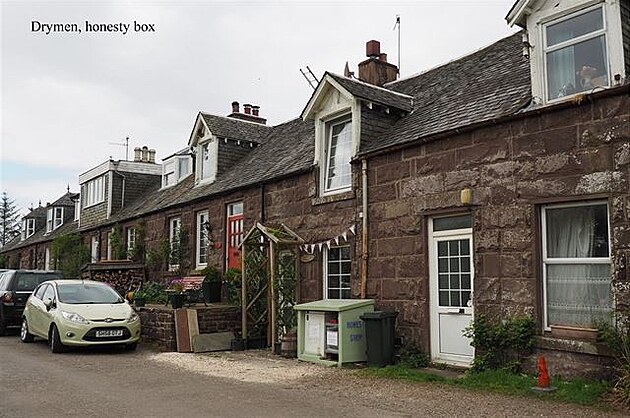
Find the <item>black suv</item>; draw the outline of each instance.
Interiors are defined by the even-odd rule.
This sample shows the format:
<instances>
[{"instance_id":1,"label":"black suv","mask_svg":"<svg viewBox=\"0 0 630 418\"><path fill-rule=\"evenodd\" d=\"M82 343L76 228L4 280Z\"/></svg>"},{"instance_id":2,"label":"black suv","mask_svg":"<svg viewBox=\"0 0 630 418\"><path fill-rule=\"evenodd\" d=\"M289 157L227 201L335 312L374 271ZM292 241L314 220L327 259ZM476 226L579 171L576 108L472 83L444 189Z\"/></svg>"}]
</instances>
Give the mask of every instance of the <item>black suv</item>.
<instances>
[{"instance_id":1,"label":"black suv","mask_svg":"<svg viewBox=\"0 0 630 418\"><path fill-rule=\"evenodd\" d=\"M20 327L22 320L22 314L27 300L37 286L44 281L62 278L62 273L58 271L26 270L7 270L5 271L0 271L0 336L5 335L7 327Z\"/></svg>"}]
</instances>

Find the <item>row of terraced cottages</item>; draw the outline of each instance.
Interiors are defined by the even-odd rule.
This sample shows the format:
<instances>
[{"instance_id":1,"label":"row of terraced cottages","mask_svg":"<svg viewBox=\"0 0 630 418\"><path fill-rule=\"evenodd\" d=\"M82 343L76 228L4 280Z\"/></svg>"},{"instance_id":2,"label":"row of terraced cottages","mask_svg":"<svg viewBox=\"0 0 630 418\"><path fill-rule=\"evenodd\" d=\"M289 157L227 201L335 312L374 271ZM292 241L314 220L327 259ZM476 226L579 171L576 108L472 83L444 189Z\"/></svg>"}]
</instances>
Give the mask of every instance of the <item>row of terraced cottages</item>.
<instances>
[{"instance_id":1,"label":"row of terraced cottages","mask_svg":"<svg viewBox=\"0 0 630 418\"><path fill-rule=\"evenodd\" d=\"M146 264L159 246L185 232L188 250L169 267L191 274L209 265L240 268L240 239L257 221L264 225L285 225L302 238L298 298L301 302L331 298L374 298L377 309L399 311L395 330L404 343L420 343L436 362L470 364L475 354L461 330L475 317L483 314L496 320L531 314L538 323L537 352L545 354L557 375L607 375L610 362L597 345L583 340L599 321L611 321L613 310L627 311L630 250L630 6L624 1L553 1L518 0L506 18L524 30L465 57L405 79L397 79L397 67L388 62L376 41L367 42L367 59L358 65L358 76L326 73L298 119L267 127L256 106L234 104L228 117L198 113L187 145L156 165L152 149L137 149L134 161L107 161L79 176L80 191L33 211L24 217L24 233L1 251L9 265L36 268L55 267L48 248L53 236L79 230L96 264L113 258L109 235L115 226L129 252L144 246Z\"/></svg>"}]
</instances>

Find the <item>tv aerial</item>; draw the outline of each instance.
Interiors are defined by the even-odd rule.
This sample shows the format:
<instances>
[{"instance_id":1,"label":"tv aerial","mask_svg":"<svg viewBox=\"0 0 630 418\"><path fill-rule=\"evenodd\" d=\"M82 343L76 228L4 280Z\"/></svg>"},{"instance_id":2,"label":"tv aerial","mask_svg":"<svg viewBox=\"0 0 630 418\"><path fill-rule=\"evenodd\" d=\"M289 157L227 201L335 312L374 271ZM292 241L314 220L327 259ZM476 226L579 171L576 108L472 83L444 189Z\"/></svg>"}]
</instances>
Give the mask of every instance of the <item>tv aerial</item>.
<instances>
[{"instance_id":1,"label":"tv aerial","mask_svg":"<svg viewBox=\"0 0 630 418\"><path fill-rule=\"evenodd\" d=\"M125 160L128 161L129 159L129 154L128 156L129 150L129 137L126 137L124 141L124 142L119 143L113 142L109 142L110 146L111 145L125 146Z\"/></svg>"}]
</instances>

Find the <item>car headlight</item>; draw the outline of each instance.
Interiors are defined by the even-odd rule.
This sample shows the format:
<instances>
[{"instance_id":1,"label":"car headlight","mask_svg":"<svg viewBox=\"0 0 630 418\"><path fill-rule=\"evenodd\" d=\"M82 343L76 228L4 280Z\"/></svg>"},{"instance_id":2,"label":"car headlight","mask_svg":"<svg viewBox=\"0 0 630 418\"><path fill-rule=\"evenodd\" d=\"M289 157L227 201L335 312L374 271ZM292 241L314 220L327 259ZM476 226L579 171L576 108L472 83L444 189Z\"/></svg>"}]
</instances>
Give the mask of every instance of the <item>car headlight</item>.
<instances>
[{"instance_id":1,"label":"car headlight","mask_svg":"<svg viewBox=\"0 0 630 418\"><path fill-rule=\"evenodd\" d=\"M61 311L61 314L63 318L72 322L74 322L84 324L88 324L89 322L79 314L71 312Z\"/></svg>"},{"instance_id":2,"label":"car headlight","mask_svg":"<svg viewBox=\"0 0 630 418\"><path fill-rule=\"evenodd\" d=\"M127 319L127 322L131 323L139 320L139 316L133 310L130 315Z\"/></svg>"}]
</instances>

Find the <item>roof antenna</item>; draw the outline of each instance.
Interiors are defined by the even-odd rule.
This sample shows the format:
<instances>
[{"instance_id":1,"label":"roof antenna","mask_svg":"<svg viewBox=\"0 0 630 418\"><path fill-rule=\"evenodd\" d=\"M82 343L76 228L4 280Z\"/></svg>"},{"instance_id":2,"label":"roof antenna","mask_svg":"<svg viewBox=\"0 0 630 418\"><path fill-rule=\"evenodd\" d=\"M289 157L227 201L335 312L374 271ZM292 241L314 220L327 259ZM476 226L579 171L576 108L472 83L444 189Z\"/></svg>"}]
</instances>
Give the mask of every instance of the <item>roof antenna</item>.
<instances>
[{"instance_id":1,"label":"roof antenna","mask_svg":"<svg viewBox=\"0 0 630 418\"><path fill-rule=\"evenodd\" d=\"M127 136L124 141L125 142L117 143L113 142L109 142L110 145L114 145L125 146L126 152L125 150L126 154L125 160L128 161L129 159L129 137Z\"/></svg>"},{"instance_id":2,"label":"roof antenna","mask_svg":"<svg viewBox=\"0 0 630 418\"><path fill-rule=\"evenodd\" d=\"M306 66L306 70L304 70L300 68L300 71L311 87L315 90L319 81L312 71L309 66Z\"/></svg>"},{"instance_id":3,"label":"roof antenna","mask_svg":"<svg viewBox=\"0 0 630 418\"><path fill-rule=\"evenodd\" d=\"M400 41L401 23L400 15L396 14L396 21L394 26L392 30L398 29L398 75L400 78L401 70L401 56L400 51L401 51L400 47L401 43Z\"/></svg>"}]
</instances>

